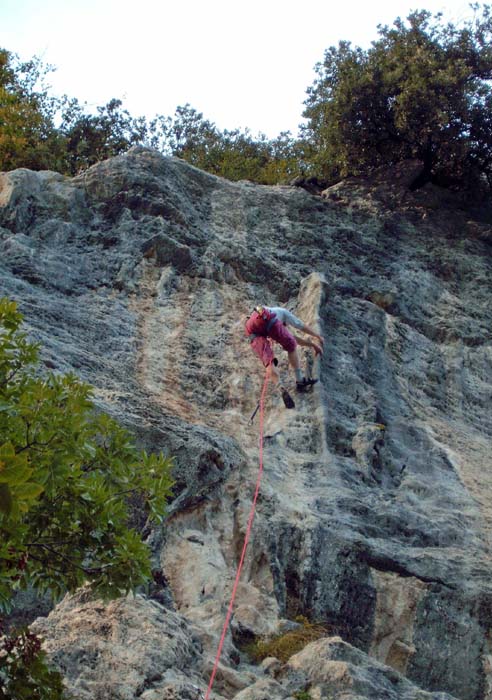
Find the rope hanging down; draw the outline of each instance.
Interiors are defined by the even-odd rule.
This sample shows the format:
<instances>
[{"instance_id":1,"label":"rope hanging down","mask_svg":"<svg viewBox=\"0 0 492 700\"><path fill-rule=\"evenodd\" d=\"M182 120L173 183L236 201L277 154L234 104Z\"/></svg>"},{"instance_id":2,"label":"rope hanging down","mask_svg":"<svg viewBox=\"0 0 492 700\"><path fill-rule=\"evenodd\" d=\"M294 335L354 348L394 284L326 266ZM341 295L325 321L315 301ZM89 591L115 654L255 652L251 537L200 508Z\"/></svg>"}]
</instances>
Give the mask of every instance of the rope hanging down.
<instances>
[{"instance_id":1,"label":"rope hanging down","mask_svg":"<svg viewBox=\"0 0 492 700\"><path fill-rule=\"evenodd\" d=\"M232 613L235 598L244 561L253 523L263 470L263 442L264 402L270 374L266 372L260 400L260 420L259 449L259 469L256 483L256 487L250 511L241 555L226 616L212 672L204 700L209 700L212 687L217 672L222 650Z\"/></svg>"}]
</instances>

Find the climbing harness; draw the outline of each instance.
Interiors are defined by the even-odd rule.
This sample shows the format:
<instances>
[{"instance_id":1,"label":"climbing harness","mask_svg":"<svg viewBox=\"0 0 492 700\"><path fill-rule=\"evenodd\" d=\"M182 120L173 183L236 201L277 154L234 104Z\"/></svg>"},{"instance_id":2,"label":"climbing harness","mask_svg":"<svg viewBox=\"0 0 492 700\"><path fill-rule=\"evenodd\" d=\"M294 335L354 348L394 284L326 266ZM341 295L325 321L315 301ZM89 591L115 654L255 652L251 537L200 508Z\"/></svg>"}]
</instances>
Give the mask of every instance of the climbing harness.
<instances>
[{"instance_id":1,"label":"climbing harness","mask_svg":"<svg viewBox=\"0 0 492 700\"><path fill-rule=\"evenodd\" d=\"M263 450L264 428L264 403L269 380L269 373L266 371L259 405L260 416L259 439L259 468L254 495L247 524L242 551L225 620L216 656L208 687L205 696L205 700L209 700L211 691L219 663L225 638L229 625L235 598L244 561L253 523L263 470Z\"/></svg>"}]
</instances>

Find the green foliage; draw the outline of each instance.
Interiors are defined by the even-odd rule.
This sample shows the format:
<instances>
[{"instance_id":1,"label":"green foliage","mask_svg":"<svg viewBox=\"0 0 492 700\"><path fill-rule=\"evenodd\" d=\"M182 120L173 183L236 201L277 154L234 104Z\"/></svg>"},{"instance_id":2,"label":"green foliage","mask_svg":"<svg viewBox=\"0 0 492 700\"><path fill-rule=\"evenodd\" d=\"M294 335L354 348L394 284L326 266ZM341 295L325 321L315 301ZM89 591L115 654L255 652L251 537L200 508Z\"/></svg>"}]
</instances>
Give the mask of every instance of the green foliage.
<instances>
[{"instance_id":1,"label":"green foliage","mask_svg":"<svg viewBox=\"0 0 492 700\"><path fill-rule=\"evenodd\" d=\"M276 139L270 140L261 134L254 138L248 130L242 131L238 129L221 131L211 122L189 105L177 107L174 118L161 119L160 125L165 144L170 153L187 161L198 168L234 181L246 179L263 184L275 184L290 181L299 171L299 161L300 145L295 142L288 132L281 133Z\"/></svg>"},{"instance_id":2,"label":"green foliage","mask_svg":"<svg viewBox=\"0 0 492 700\"><path fill-rule=\"evenodd\" d=\"M296 700L312 700L310 693L306 690L301 690L296 692L295 692L293 696Z\"/></svg>"},{"instance_id":3,"label":"green foliage","mask_svg":"<svg viewBox=\"0 0 492 700\"><path fill-rule=\"evenodd\" d=\"M320 624L310 623L306 618L299 618L300 626L295 629L268 639L257 639L253 642L247 645L245 650L255 661L259 662L268 657L274 657L285 663L289 658L303 649L306 645L323 637L329 634L327 628Z\"/></svg>"},{"instance_id":4,"label":"green foliage","mask_svg":"<svg viewBox=\"0 0 492 700\"><path fill-rule=\"evenodd\" d=\"M78 100L65 96L58 98L51 96L45 79L54 70L36 57L26 62L21 62L17 56L0 48L0 169L5 171L20 167L35 169L51 169L72 175L96 162L124 152L133 144L146 142L151 138L157 122L148 124L144 118L134 118L123 108L120 100L112 99L104 106L98 107L95 114L88 114Z\"/></svg>"},{"instance_id":5,"label":"green foliage","mask_svg":"<svg viewBox=\"0 0 492 700\"><path fill-rule=\"evenodd\" d=\"M21 63L16 56L0 48L0 169L8 170L20 167L26 167L34 169L63 169L64 139L54 127L53 116L58 102L50 96L44 80L52 69L36 58Z\"/></svg>"},{"instance_id":6,"label":"green foliage","mask_svg":"<svg viewBox=\"0 0 492 700\"><path fill-rule=\"evenodd\" d=\"M233 180L245 179L264 184L287 183L299 176L315 176L331 183L349 175L366 174L374 168L413 158L423 161L424 171L417 186L429 181L470 191L492 190L492 6L475 4L474 17L457 27L424 10L412 12L405 22L398 18L391 27L378 26L378 37L366 51L345 41L326 50L323 61L316 66L316 81L308 88L304 114L307 120L301 139L294 139L288 131L271 140L261 133L254 137L248 129L222 130L188 104L177 107L174 117L159 115L150 120L130 115L117 98L91 113L76 99L51 97L45 79L52 69L37 58L23 63L10 52L0 49L0 171L18 167L49 168L73 175L101 160L124 152L138 143L181 158L206 171ZM7 497L0 492L0 502Z\"/></svg>"},{"instance_id":7,"label":"green foliage","mask_svg":"<svg viewBox=\"0 0 492 700\"><path fill-rule=\"evenodd\" d=\"M128 432L106 415L96 412L91 401L91 388L70 375L60 376L52 374L42 377L37 372L38 348L29 342L21 327L22 318L14 302L2 298L0 304L0 609L7 611L14 590L30 587L40 592L48 592L55 598L86 583L101 597L112 598L133 590L150 578L151 572L149 551L138 533L129 527L129 500L138 496L150 520L161 522L172 484L170 476L171 461L161 456L137 451ZM4 637L0 646L0 680L6 673L12 683L24 673L42 674L43 663L39 654L30 654L31 663L25 668L27 655L19 655L23 640L14 644ZM12 697L57 698L57 695L17 695ZM6 643L18 654L6 654Z\"/></svg>"},{"instance_id":8,"label":"green foliage","mask_svg":"<svg viewBox=\"0 0 492 700\"><path fill-rule=\"evenodd\" d=\"M411 158L421 159L424 163L427 177L446 185L457 184L463 186L486 180L492 187L492 131L491 127L492 85L492 20L491 7L475 5L475 17L459 28L449 24L444 25L440 13L433 18L428 11L413 12L406 23L397 18L392 28L379 26L379 39L366 51L345 42L326 50L323 62L316 67L317 78L309 89L304 115L309 120L305 133L314 150L316 165L328 179L366 172L374 167Z\"/></svg>"},{"instance_id":9,"label":"green foliage","mask_svg":"<svg viewBox=\"0 0 492 700\"><path fill-rule=\"evenodd\" d=\"M31 585L58 595L89 581L102 596L113 596L132 590L151 574L147 549L136 532L127 528L128 509L126 497L139 493L151 519L161 521L171 486L169 461L161 456L137 452L127 431L106 415L95 412L91 402L91 389L71 375L59 376L52 374L40 379L35 373L37 349L20 330L21 317L14 303L1 298L0 305L0 479L1 492L0 519L0 605L7 606L13 586Z\"/></svg>"},{"instance_id":10,"label":"green foliage","mask_svg":"<svg viewBox=\"0 0 492 700\"><path fill-rule=\"evenodd\" d=\"M70 100L66 99L64 104L60 132L63 136L65 141L65 168L71 175L100 161L127 151L133 145L145 142L149 134L149 126L144 118L133 118L127 110L123 109L121 100L113 99L106 105L102 107L97 107L97 114L86 114L83 106L75 99Z\"/></svg>"},{"instance_id":11,"label":"green foliage","mask_svg":"<svg viewBox=\"0 0 492 700\"><path fill-rule=\"evenodd\" d=\"M134 118L123 106L121 100L112 99L106 105L97 107L95 114L87 113L86 106L75 98L50 96L45 77L53 70L36 58L23 63L14 55L0 48L0 170L9 170L20 167L35 169L50 169L73 175L97 162L125 152L133 145L142 144L184 159L197 167L232 180L247 179L265 184L287 182L299 173L299 164L302 158L302 145L293 140L289 133L281 133L276 139L270 140L261 134L254 138L248 130L220 130L211 122L189 105L177 108L174 117L157 116L151 120L140 117Z\"/></svg>"}]
</instances>

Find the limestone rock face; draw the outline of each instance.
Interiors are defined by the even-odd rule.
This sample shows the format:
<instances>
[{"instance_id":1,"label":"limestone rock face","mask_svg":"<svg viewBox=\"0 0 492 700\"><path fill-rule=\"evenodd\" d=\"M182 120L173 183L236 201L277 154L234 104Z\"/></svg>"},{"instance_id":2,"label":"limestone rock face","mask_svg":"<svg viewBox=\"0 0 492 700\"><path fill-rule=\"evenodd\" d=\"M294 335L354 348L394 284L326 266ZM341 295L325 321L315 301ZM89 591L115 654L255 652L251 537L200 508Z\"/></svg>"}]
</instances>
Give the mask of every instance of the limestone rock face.
<instances>
[{"instance_id":1,"label":"limestone rock face","mask_svg":"<svg viewBox=\"0 0 492 700\"><path fill-rule=\"evenodd\" d=\"M263 369L243 338L243 321L256 302L286 306L324 335L327 347L321 361L302 351L303 363L320 381L311 394L295 394L296 410L286 411L278 391L270 387L265 408L265 468L252 537L214 690L223 698L290 697L299 690L312 688L311 697L351 697L330 670L325 679L314 675L318 657L326 652L331 664L345 664L342 678L351 679L353 697L438 698L441 692L463 700L492 698L492 591L491 574L492 494L492 283L491 228L433 189L404 194L382 183L346 182L315 196L301 189L228 182L146 149L138 148L71 178L22 170L0 175L0 292L18 300L33 337L42 342L46 367L74 372L95 386L98 404L134 431L142 445L176 456L176 495L164 527L148 537L155 560L169 583L173 611L143 597L102 606L67 600L36 625L72 690L118 698L184 698L207 685L238 564L258 467L258 417L249 424L263 383ZM321 623L345 642L319 641L292 660L285 680L249 663L241 648L256 635L269 635L300 614ZM283 385L294 389L284 352L276 346ZM134 658L118 641L126 635L133 640ZM128 678L120 683L116 669L128 666ZM158 679L153 646L162 660Z\"/></svg>"},{"instance_id":2,"label":"limestone rock face","mask_svg":"<svg viewBox=\"0 0 492 700\"><path fill-rule=\"evenodd\" d=\"M328 697L339 698L346 700L355 700L364 699L379 700L384 697L388 700L452 700L452 696L446 693L436 692L423 692L394 670L376 662L359 650L336 638L325 639L309 644L304 650L292 657L288 664L290 668L304 673L309 685L311 697L315 700Z\"/></svg>"},{"instance_id":3,"label":"limestone rock face","mask_svg":"<svg viewBox=\"0 0 492 700\"><path fill-rule=\"evenodd\" d=\"M417 687L393 669L377 662L363 652L346 643L339 637L320 639L308 645L300 652L292 657L277 676L277 680L269 679L259 679L256 683L235 696L236 700L283 700L298 697L300 693L308 693L311 700L323 700L327 698L334 700L408 700L454 700L453 696L442 692L426 692Z\"/></svg>"},{"instance_id":4,"label":"limestone rock face","mask_svg":"<svg viewBox=\"0 0 492 700\"><path fill-rule=\"evenodd\" d=\"M80 700L124 700L135 697L152 698L155 685L162 691L169 685L197 694L193 683L201 680L194 669L201 654L201 645L184 618L152 601L139 597L119 600L106 604L92 600L83 592L65 599L46 619L40 618L32 625L33 630L46 639L45 647L55 664L63 673L70 687Z\"/></svg>"}]
</instances>

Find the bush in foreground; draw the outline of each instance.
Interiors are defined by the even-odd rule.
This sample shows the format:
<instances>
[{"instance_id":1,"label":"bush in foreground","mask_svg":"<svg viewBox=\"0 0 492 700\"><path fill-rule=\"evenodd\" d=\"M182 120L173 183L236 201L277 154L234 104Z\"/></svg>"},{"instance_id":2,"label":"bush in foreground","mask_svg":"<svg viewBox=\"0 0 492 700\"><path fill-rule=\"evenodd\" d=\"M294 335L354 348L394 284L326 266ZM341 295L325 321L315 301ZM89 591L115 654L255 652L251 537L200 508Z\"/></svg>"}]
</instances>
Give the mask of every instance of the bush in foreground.
<instances>
[{"instance_id":1,"label":"bush in foreground","mask_svg":"<svg viewBox=\"0 0 492 700\"><path fill-rule=\"evenodd\" d=\"M137 450L129 433L108 416L95 411L91 398L92 389L72 375L38 375L38 349L21 329L22 318L14 302L0 298L0 612L8 612L15 590L29 588L56 598L88 582L95 594L107 599L121 596L149 580L151 571L149 551L138 532L129 527L130 501L138 497L150 520L162 521L172 484L170 473L172 460ZM55 699L62 696L56 674L46 669L38 641L27 631L0 630L0 700L24 697L20 689L25 686L28 698Z\"/></svg>"}]
</instances>

